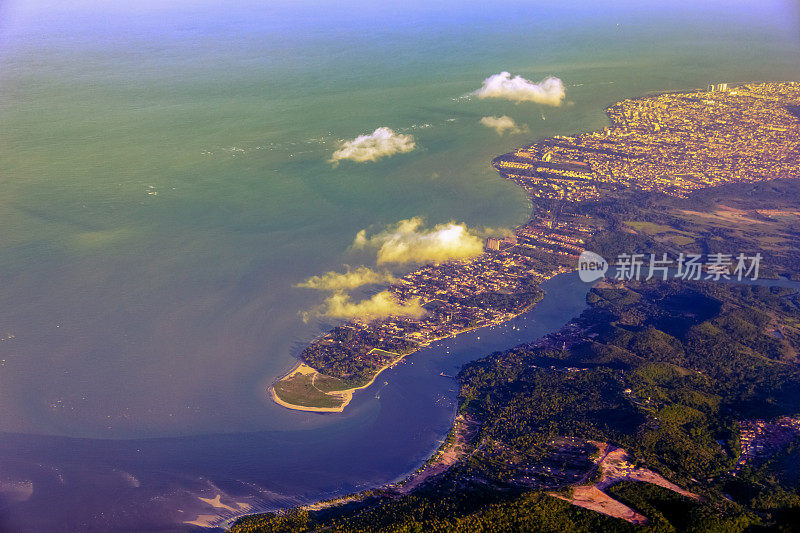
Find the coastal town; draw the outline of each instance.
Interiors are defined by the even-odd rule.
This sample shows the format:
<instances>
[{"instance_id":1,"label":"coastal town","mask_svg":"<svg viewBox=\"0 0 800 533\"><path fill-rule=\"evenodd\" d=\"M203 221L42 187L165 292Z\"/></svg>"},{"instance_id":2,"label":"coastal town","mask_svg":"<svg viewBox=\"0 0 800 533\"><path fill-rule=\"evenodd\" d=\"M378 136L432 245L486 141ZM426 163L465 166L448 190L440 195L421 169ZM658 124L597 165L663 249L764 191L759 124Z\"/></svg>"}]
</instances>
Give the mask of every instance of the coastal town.
<instances>
[{"instance_id":1,"label":"coastal town","mask_svg":"<svg viewBox=\"0 0 800 533\"><path fill-rule=\"evenodd\" d=\"M601 132L545 139L496 158L492 163L501 176L523 187L532 202L531 219L508 235L487 238L484 253L472 259L427 265L408 273L387 289L400 303L419 301L426 312L421 318L395 317L370 321L353 320L332 330L312 342L301 354L302 363L328 378L326 388L303 394L310 386L307 380L293 384L294 371L272 388L284 406L311 409L345 403L344 394L337 400L336 391L361 387L383 370L430 343L475 328L502 323L532 307L541 297L540 284L560 272L571 271L584 247L603 226L603 222L565 207L598 201L626 190L650 191L681 199L699 189L792 176L800 160L800 82L743 85L729 88L724 82L700 91L654 95L621 101L606 110L611 124ZM321 392L324 396L324 406L319 404Z\"/></svg>"},{"instance_id":2,"label":"coastal town","mask_svg":"<svg viewBox=\"0 0 800 533\"><path fill-rule=\"evenodd\" d=\"M493 164L502 175L523 187L531 197L577 202L599 198L604 190L632 188L649 191L656 190L672 196L685 197L694 190L738 182L753 182L784 176L794 172L800 159L797 100L800 96L800 83L770 83L757 85L745 85L730 89L724 84L710 86L708 91L658 95L622 101L606 110L612 125L599 132L548 139L496 158ZM785 146L794 146L793 150L786 151Z\"/></svg>"},{"instance_id":3,"label":"coastal town","mask_svg":"<svg viewBox=\"0 0 800 533\"><path fill-rule=\"evenodd\" d=\"M795 397L800 357L796 287L694 282L647 283L616 276L595 284L587 297L588 309L555 332L472 362L459 372L459 405L452 432L430 459L407 479L342 500L348 505L302 516L310 524L341 524L366 517L373 522L397 510L404 521L410 508L430 524L440 522L439 502L485 495L487 486L518 499L537 525L543 516L625 521L636 526L664 524L668 514L652 502L667 502L680 520L697 520L707 511L711 520L740 520L747 505L758 510L748 518L760 524L784 520L770 496L780 487L795 485L800 421ZM525 188L533 206L530 220L509 234L487 238L480 257L424 266L393 282L388 289L399 302L421 301L424 316L349 322L328 332L304 350L302 373L316 372L317 392L349 402L351 392L416 350L440 338L503 321L523 312L541 298L540 283L556 273L573 270L579 254L606 239L668 235L671 243L708 245L709 239L788 249L782 238L796 239L797 166L800 149L800 83L775 83L729 87L722 82L697 92L657 95L618 103L607 110L612 126L600 133L544 140L494 159L499 174ZM268 524L295 519L294 511L283 511L251 520ZM641 198L650 201L642 211L624 204ZM312 394L298 399L307 406L321 398ZM296 382L292 373L275 386ZM640 240L647 250L660 240ZM700 217L688 223L675 213ZM602 201L621 207L602 211ZM652 207L669 206L655 218ZM330 386L335 378L347 395ZM789 258L774 263L794 268ZM705 213L697 213L698 205L710 206ZM724 239L730 229L737 238Z\"/></svg>"}]
</instances>

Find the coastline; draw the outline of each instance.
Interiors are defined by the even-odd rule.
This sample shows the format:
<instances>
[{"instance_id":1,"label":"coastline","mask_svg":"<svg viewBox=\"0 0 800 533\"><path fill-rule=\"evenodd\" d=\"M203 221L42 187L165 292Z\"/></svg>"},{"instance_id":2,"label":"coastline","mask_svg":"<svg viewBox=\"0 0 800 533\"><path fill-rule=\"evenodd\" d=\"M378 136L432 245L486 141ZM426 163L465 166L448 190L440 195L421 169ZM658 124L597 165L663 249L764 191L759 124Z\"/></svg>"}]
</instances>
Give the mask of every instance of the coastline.
<instances>
[{"instance_id":1,"label":"coastline","mask_svg":"<svg viewBox=\"0 0 800 533\"><path fill-rule=\"evenodd\" d=\"M256 510L243 510L218 522L215 526L230 529L237 520L267 513L283 514L292 510L317 511L336 507L340 505L355 504L373 497L394 496L399 497L412 492L424 482L437 477L457 465L456 459L469 455L474 449L476 442L459 430L459 426L465 431L476 431L479 427L475 420L466 419L454 408L448 418L446 430L420 455L420 460L403 470L397 475L377 485L368 487L352 492L324 495L306 502L292 505L276 505L272 507L263 507ZM558 324L537 333L535 338L557 331L576 315L568 314L559 319ZM511 341L502 348L490 348L489 352L511 348L521 341ZM545 302L539 302L530 311L535 314L541 306L552 307ZM559 299L558 291L552 292L547 290L550 300ZM446 375L448 382L457 383L455 378ZM519 313L518 318L528 320L525 313ZM575 273L564 272L563 276L571 276ZM457 457L455 446L461 447ZM299 363L292 368L300 367Z\"/></svg>"},{"instance_id":2,"label":"coastline","mask_svg":"<svg viewBox=\"0 0 800 533\"><path fill-rule=\"evenodd\" d=\"M299 372L303 374L317 372L316 370L306 365L302 361L298 361L296 365L284 376L270 385L269 390L271 399L277 404L289 409L313 412L342 412L352 398L352 393L349 395L341 406L337 408L309 407L292 404L281 399L276 393L274 388L275 384L296 374ZM309 370L312 372L305 372Z\"/></svg>"},{"instance_id":3,"label":"coastline","mask_svg":"<svg viewBox=\"0 0 800 533\"><path fill-rule=\"evenodd\" d=\"M312 367L300 361L285 375L269 385L270 398L279 405L288 409L308 412L329 413L341 413L351 403L355 391L367 388L373 384L382 372L397 365L407 357L412 355L436 342L482 328L500 325L520 316L532 310L540 300L538 300L524 307L515 313L504 316L503 320L466 328L455 333L432 339L420 345L412 352L401 355L396 359L379 368L374 375L366 384L346 389L323 393L333 397L341 398L342 404L337 407L319 407L298 405L281 399L275 391L275 385L299 373L308 374L325 375ZM559 270L550 275L543 276L542 283L559 274L567 272L566 270Z\"/></svg>"},{"instance_id":4,"label":"coastline","mask_svg":"<svg viewBox=\"0 0 800 533\"><path fill-rule=\"evenodd\" d=\"M478 422L467 418L460 414L454 414L451 428L437 447L419 467L402 475L395 481L361 491L301 505L294 508L298 510L317 511L350 503L360 502L372 496L383 494L392 494L397 496L408 495L429 479L442 474L448 470L463 458L470 455L476 450L474 440L480 426ZM235 522L242 518L262 514L266 511L242 510L241 514L236 514L213 527L221 527L227 530L231 528ZM276 509L281 512L287 509ZM301 363L294 368L300 367Z\"/></svg>"},{"instance_id":5,"label":"coastline","mask_svg":"<svg viewBox=\"0 0 800 533\"><path fill-rule=\"evenodd\" d=\"M308 374L322 375L320 372L300 361L296 364L290 372L269 386L270 394L273 401L278 404L289 409L311 412L343 412L344 408L351 402L354 392L361 389L364 389L372 385L379 375L385 370L400 362L406 356L401 356L400 359L386 365L379 369L369 382L363 385L346 389L324 393L334 397L340 397L344 402L338 407L331 408L303 406L290 403L283 400L277 395L274 388L275 384L299 373Z\"/></svg>"},{"instance_id":6,"label":"coastline","mask_svg":"<svg viewBox=\"0 0 800 533\"><path fill-rule=\"evenodd\" d=\"M443 303L408 327L393 317L363 325L350 325L351 333L340 336L336 328L314 341L305 349L313 355L301 359L327 371L326 349L318 345L332 344L342 365L333 372L339 376L357 376L356 366L366 366L374 372L368 384L339 391L318 389L314 384L317 375L327 375L310 366L306 369L317 373L311 381L286 377L271 385L271 398L289 409L319 412L341 412L348 405L355 390L368 387L383 370L436 341L468 331L467 323L479 327L501 324L530 309L527 301L519 311L517 299L560 271L574 270L579 255L604 227L579 210L564 214L564 204L575 206L627 190L684 198L699 190L741 183L752 183L769 179L782 169L793 170L793 159L764 152L764 134L748 120L746 112L775 113L769 130L783 134L796 124L791 111L770 108L775 100L791 101L800 90L800 84L792 82L730 87L723 83L706 91L701 90L660 93L622 100L605 109L610 125L602 131L546 138L492 159L491 164L502 178L512 181L526 192L532 204L528 222L514 228L512 237L487 239L484 252L470 259L422 266L388 289L401 300L414 297L428 303L438 299ZM743 151L767 156L750 160L745 168L732 171L725 162ZM688 160L677 146L690 146L698 155ZM398 357L383 365L386 355ZM399 348L383 344L386 337ZM665 239L673 245L677 243L674 236Z\"/></svg>"},{"instance_id":7,"label":"coastline","mask_svg":"<svg viewBox=\"0 0 800 533\"><path fill-rule=\"evenodd\" d=\"M459 425L459 421L454 412L453 422L447 437L436 450L429 456L428 460L419 467L405 476L401 481L384 485L365 491L301 506L299 509L312 510L322 509L340 504L362 500L372 495L383 492L389 495L399 495L408 493L428 479L440 474L450 466L442 463L441 458L451 445L447 439L456 433ZM640 190L661 192L673 197L682 198L689 193L701 189L706 189L728 184L741 183L751 183L761 181L758 176L751 179L726 179L717 177L713 180L705 181L701 183L681 183L682 188L672 191L665 190L663 184L656 182L654 186L646 181L650 176L645 176L643 183L636 183L626 184L625 188L637 186ZM652 95L646 95L638 98L626 100L613 105L606 110L612 125L612 129L622 129L615 116L620 114L619 108L627 102L649 101ZM522 187L527 192L531 192L523 184L525 179L531 179L527 176L516 175L505 173L499 169L500 165L494 165L503 178L509 179ZM406 356L402 356L392 364L381 367L369 383L357 388L367 388L382 371L403 359ZM518 316L530 310L538 301L513 315ZM502 154L493 160L493 164L501 162L504 157ZM577 201L594 198L589 194L588 196L578 196ZM642 135L655 135L660 130L656 129L652 132L648 131ZM468 330L464 330L441 338L452 337ZM650 473L642 469L636 469L633 473ZM514 317L507 317L497 323L504 323ZM494 325L492 323L468 329L473 330L481 327ZM614 153L608 154L595 150L595 152L614 157ZM662 479L657 473L653 479L660 481ZM638 481L646 481L653 484L653 480L635 479ZM674 92L660 93L669 96L677 93ZM426 344L427 345L442 339L435 339ZM526 227L524 225L517 227L515 231ZM425 346L420 347L407 355L414 353ZM587 150L590 154L594 153L589 146ZM692 91L685 91L684 94L693 94ZM261 513L245 513L241 516L253 514ZM560 499L560 495L550 494ZM543 144L549 140L538 141ZM294 368L301 368L301 363ZM561 267L567 271L574 270ZM311 408L302 410L319 410ZM516 155L520 150L510 155ZM573 197L566 199L574 201ZM696 496L692 493L687 491L692 496ZM619 452L624 454L624 449ZM553 276L547 276L546 280ZM672 483L668 488L672 489ZM574 147L570 144L569 148ZM312 370L311 367L305 367ZM358 390L354 388L349 390Z\"/></svg>"}]
</instances>

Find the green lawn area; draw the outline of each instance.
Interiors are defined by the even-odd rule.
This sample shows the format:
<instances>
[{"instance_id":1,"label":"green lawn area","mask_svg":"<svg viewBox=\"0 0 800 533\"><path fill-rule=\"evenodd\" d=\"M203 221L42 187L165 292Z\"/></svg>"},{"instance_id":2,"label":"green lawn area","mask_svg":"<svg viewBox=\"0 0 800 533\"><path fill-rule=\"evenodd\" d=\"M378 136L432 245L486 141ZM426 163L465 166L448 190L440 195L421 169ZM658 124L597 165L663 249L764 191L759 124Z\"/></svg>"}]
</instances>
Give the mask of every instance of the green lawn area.
<instances>
[{"instance_id":1,"label":"green lawn area","mask_svg":"<svg viewBox=\"0 0 800 533\"><path fill-rule=\"evenodd\" d=\"M355 386L341 379L330 376L319 374L314 383L316 388L324 392L328 392L344 390Z\"/></svg>"},{"instance_id":2,"label":"green lawn area","mask_svg":"<svg viewBox=\"0 0 800 533\"><path fill-rule=\"evenodd\" d=\"M342 402L337 398L327 395L312 385L312 378L313 374L304 374L296 373L296 374L275 384L274 389L277 396L284 401L298 406L328 408L335 408L340 406Z\"/></svg>"}]
</instances>

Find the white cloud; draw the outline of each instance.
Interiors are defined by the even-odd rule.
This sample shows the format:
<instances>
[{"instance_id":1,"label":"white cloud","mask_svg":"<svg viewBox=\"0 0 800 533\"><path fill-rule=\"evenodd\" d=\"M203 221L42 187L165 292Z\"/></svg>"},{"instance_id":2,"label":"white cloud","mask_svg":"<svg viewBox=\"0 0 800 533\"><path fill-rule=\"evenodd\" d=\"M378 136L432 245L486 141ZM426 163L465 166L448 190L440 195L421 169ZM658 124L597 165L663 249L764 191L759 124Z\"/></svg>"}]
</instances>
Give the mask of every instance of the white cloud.
<instances>
[{"instance_id":1,"label":"white cloud","mask_svg":"<svg viewBox=\"0 0 800 533\"><path fill-rule=\"evenodd\" d=\"M553 106L560 106L565 96L565 89L562 81L555 77L549 77L537 84L518 75L512 78L509 72L505 71L494 75L484 80L482 87L471 94L481 98L489 98L510 100L518 103L523 102L533 102Z\"/></svg>"},{"instance_id":2,"label":"white cloud","mask_svg":"<svg viewBox=\"0 0 800 533\"><path fill-rule=\"evenodd\" d=\"M349 295L342 292L337 292L325 300L321 307L317 309L317 315L333 318L348 319L372 320L395 316L419 318L425 315L426 311L422 306L418 297L402 303L388 291L383 291L367 299L357 302L352 302Z\"/></svg>"},{"instance_id":3,"label":"white cloud","mask_svg":"<svg viewBox=\"0 0 800 533\"><path fill-rule=\"evenodd\" d=\"M408 153L416 148L413 135L399 134L387 127L379 127L373 133L366 135L361 135L352 140L343 142L340 148L335 151L329 161L335 165L342 160L347 159L357 162L377 161L378 159L400 153Z\"/></svg>"},{"instance_id":4,"label":"white cloud","mask_svg":"<svg viewBox=\"0 0 800 533\"><path fill-rule=\"evenodd\" d=\"M348 266L346 273L340 273L332 271L326 273L320 276L314 276L301 283L297 284L296 287L324 290L336 290L353 289L364 285L386 283L390 283L396 280L390 272L377 272L365 266L362 266L352 271Z\"/></svg>"},{"instance_id":5,"label":"white cloud","mask_svg":"<svg viewBox=\"0 0 800 533\"><path fill-rule=\"evenodd\" d=\"M387 229L368 238L365 230L361 230L356 236L353 244L354 248L374 247L378 249L377 256L377 264L415 262L419 263L440 262L455 259L466 259L479 255L483 249L483 239L469 230L466 225L453 222L437 225L430 229L423 228L423 221L419 216L401 221Z\"/></svg>"},{"instance_id":6,"label":"white cloud","mask_svg":"<svg viewBox=\"0 0 800 533\"><path fill-rule=\"evenodd\" d=\"M497 117L493 116L485 116L480 119L480 123L485 126L495 130L497 134L502 136L506 133L514 134L521 133L524 131L528 131L528 127L526 125L518 126L512 118L505 115Z\"/></svg>"}]
</instances>

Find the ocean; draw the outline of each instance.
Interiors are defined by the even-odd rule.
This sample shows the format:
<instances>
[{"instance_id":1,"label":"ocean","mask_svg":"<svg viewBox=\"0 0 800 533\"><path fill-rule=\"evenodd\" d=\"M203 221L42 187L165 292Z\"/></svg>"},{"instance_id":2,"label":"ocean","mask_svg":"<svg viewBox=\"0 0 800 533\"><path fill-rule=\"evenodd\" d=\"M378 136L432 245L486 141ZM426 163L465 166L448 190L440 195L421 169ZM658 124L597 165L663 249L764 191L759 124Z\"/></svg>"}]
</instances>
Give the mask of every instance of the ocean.
<instances>
[{"instance_id":1,"label":"ocean","mask_svg":"<svg viewBox=\"0 0 800 533\"><path fill-rule=\"evenodd\" d=\"M351 247L358 231L378 232L401 220L422 216L428 227L452 221L474 228L510 228L525 221L531 208L522 190L498 177L489 164L492 157L542 137L604 128L607 104L655 91L691 89L718 82L800 79L800 13L794 2L570 2L558 6L533 2L339 2L325 1L269 2L129 2L10 0L0 4L0 429L0 524L11 530L141 529L169 530L203 512L225 511L197 500L221 494L266 507L292 504L392 480L414 468L445 434L454 409L454 387L389 373L338 416L289 411L270 402L266 387L292 367L303 344L338 322L333 318L302 315L322 304L328 293L294 287L310 276L375 264L375 255ZM567 94L561 107L470 97L486 78L504 70L537 82L551 75L562 79ZM380 127L414 137L415 150L371 162L329 161L341 143ZM555 328L580 309L581 288L559 280L551 290L576 304L541 319ZM482 116L511 116L521 131L502 135L479 123ZM353 299L369 296L376 287L354 290ZM466 361L482 354L460 345ZM398 275L414 266L388 265ZM158 512L141 506L157 498Z\"/></svg>"}]
</instances>

